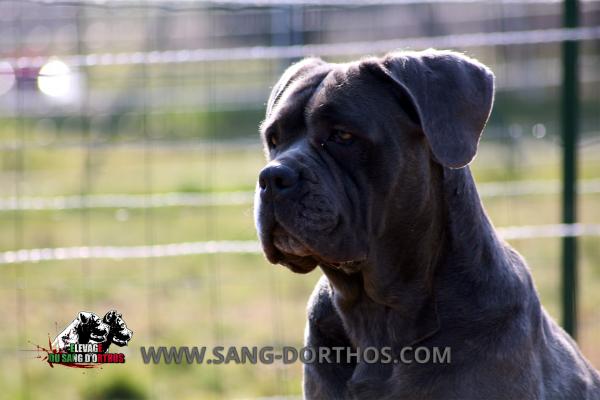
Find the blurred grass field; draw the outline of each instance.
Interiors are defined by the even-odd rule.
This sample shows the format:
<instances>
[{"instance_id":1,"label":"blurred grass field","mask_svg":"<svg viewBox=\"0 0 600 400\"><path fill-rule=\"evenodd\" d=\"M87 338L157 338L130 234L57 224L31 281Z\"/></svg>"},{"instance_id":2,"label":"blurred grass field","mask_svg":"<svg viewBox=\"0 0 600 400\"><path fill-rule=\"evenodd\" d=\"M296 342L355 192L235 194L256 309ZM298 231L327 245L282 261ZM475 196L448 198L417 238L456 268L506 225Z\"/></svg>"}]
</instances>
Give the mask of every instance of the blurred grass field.
<instances>
[{"instance_id":1,"label":"blurred grass field","mask_svg":"<svg viewBox=\"0 0 600 400\"><path fill-rule=\"evenodd\" d=\"M93 260L33 263L0 266L0 308L4 311L0 323L0 382L1 398L14 399L59 397L63 399L142 398L240 398L300 395L301 365L143 365L138 347L153 345L248 345L302 346L305 304L319 273L301 276L267 263L261 255L221 254L140 260ZM154 145L86 148L41 146L0 153L0 197L115 193L220 192L253 190L257 173L265 162L258 143L250 146L215 145L166 148ZM251 205L175 207L148 209L104 209L10 212L0 212L0 251L28 248L103 245L118 246L212 240L255 240ZM33 349L32 343L44 344L82 310L104 313L111 308L118 308L135 335L125 351L128 362L124 365L110 365L97 370L81 370L58 367L52 369L29 353L14 349ZM472 167L477 182L560 179L560 148L547 138L543 140L521 140L517 145L483 141L480 153ZM581 238L580 243L579 343L592 364L600 368L600 237ZM484 204L496 227L560 223L560 194L484 197ZM514 240L510 242L528 261L544 305L553 316L560 320L560 238ZM580 178L586 179L600 178L600 146L585 146L580 153ZM585 194L579 198L580 222L600 224L600 194Z\"/></svg>"}]
</instances>

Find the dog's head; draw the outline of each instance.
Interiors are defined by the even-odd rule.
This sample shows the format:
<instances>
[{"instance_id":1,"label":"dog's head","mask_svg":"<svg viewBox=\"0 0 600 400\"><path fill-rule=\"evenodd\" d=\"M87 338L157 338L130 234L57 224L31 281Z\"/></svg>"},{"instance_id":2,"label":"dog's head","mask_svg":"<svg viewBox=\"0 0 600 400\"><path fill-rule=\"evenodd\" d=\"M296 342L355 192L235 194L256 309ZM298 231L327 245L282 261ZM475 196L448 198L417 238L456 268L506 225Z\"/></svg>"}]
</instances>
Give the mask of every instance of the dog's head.
<instances>
[{"instance_id":1,"label":"dog's head","mask_svg":"<svg viewBox=\"0 0 600 400\"><path fill-rule=\"evenodd\" d=\"M52 347L60 351L66 351L70 344L82 344L103 342L106 338L109 332L109 327L101 321L99 317L94 313L82 311L78 313L77 317L55 338L52 344Z\"/></svg>"},{"instance_id":2,"label":"dog's head","mask_svg":"<svg viewBox=\"0 0 600 400\"><path fill-rule=\"evenodd\" d=\"M290 67L274 87L268 101L266 117L260 129L269 165L260 172L255 197L255 221L263 249L270 262L283 264L296 272L308 273L319 264L354 272L368 257L374 240L379 240L401 225L410 230L411 217L430 193L430 183L436 168L463 168L475 157L480 136L491 111L494 89L493 75L486 67L474 60L453 52L429 50L422 52L401 52L345 64L331 64L315 58L306 59Z\"/></svg>"},{"instance_id":3,"label":"dog's head","mask_svg":"<svg viewBox=\"0 0 600 400\"><path fill-rule=\"evenodd\" d=\"M81 311L78 315L74 323L79 339L78 343L99 342L104 340L109 331L109 327L101 321L99 317L94 313Z\"/></svg>"},{"instance_id":4,"label":"dog's head","mask_svg":"<svg viewBox=\"0 0 600 400\"><path fill-rule=\"evenodd\" d=\"M111 310L106 313L102 321L105 324L109 327L110 333L112 336L112 343L113 343L119 346L126 346L133 336L133 332L127 328L126 324L122 317L122 315L115 310Z\"/></svg>"}]
</instances>

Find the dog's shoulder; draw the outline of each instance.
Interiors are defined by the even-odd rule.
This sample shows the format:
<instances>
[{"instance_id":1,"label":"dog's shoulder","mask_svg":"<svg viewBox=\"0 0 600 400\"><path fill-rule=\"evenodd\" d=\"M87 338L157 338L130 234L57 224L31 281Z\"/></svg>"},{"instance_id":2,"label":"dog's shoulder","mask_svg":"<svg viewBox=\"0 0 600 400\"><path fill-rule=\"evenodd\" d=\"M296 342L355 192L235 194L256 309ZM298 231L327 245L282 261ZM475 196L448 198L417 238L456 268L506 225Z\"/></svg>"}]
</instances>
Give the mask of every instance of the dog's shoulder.
<instances>
[{"instance_id":1,"label":"dog's shoulder","mask_svg":"<svg viewBox=\"0 0 600 400\"><path fill-rule=\"evenodd\" d=\"M582 354L574 340L548 316L545 310L543 310L544 319L543 323L542 336L545 348L539 353L545 391L549 398L557 398L561 396L567 398L592 399L596 400L600 399L600 375Z\"/></svg>"}]
</instances>

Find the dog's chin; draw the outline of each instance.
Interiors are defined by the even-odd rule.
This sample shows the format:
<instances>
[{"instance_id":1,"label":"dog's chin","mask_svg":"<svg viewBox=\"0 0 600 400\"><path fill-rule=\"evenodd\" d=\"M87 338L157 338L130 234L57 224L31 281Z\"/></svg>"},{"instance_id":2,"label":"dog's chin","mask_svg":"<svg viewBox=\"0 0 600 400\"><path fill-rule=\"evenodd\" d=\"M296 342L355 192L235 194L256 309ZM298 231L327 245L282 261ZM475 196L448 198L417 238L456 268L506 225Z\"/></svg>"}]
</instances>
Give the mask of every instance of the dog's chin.
<instances>
[{"instance_id":1,"label":"dog's chin","mask_svg":"<svg viewBox=\"0 0 600 400\"><path fill-rule=\"evenodd\" d=\"M269 240L263 241L263 249L267 258L271 263L283 265L296 273L305 274L310 272L320 265L324 267L339 270L348 273L353 273L357 271L362 263L362 260L344 260L339 257L322 254L295 236L289 233L280 227L276 227L269 236Z\"/></svg>"},{"instance_id":2,"label":"dog's chin","mask_svg":"<svg viewBox=\"0 0 600 400\"><path fill-rule=\"evenodd\" d=\"M287 232L282 228L278 227L274 229L272 235L272 239L274 247L281 252L285 254L302 258L310 256L314 254L314 251L298 239Z\"/></svg>"},{"instance_id":3,"label":"dog's chin","mask_svg":"<svg viewBox=\"0 0 600 400\"><path fill-rule=\"evenodd\" d=\"M318 260L311 256L298 256L287 254L282 254L282 258L278 263L288 268L293 272L301 274L305 274L309 273L315 269L318 265Z\"/></svg>"},{"instance_id":4,"label":"dog's chin","mask_svg":"<svg viewBox=\"0 0 600 400\"><path fill-rule=\"evenodd\" d=\"M280 227L276 227L269 235L264 235L262 242L263 250L269 262L282 265L288 268L295 273L305 274L310 272L316 268L318 264L318 260L313 256L314 252L310 248L288 233Z\"/></svg>"}]
</instances>

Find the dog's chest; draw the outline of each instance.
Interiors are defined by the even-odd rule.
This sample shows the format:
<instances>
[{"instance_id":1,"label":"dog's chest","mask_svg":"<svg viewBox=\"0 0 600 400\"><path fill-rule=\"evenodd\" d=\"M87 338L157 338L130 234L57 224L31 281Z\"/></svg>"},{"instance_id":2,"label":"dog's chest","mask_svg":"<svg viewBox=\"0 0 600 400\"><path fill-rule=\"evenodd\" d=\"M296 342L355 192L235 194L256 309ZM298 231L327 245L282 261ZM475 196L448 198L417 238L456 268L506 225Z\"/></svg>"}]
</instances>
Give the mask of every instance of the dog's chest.
<instances>
[{"instance_id":1,"label":"dog's chest","mask_svg":"<svg viewBox=\"0 0 600 400\"><path fill-rule=\"evenodd\" d=\"M384 306L379 305L369 300L361 300L354 302L350 305L347 301L338 301L334 295L334 303L343 323L346 332L352 344L357 348L376 347L393 347L394 343L394 338L389 329L390 321L388 321L389 313Z\"/></svg>"}]
</instances>

